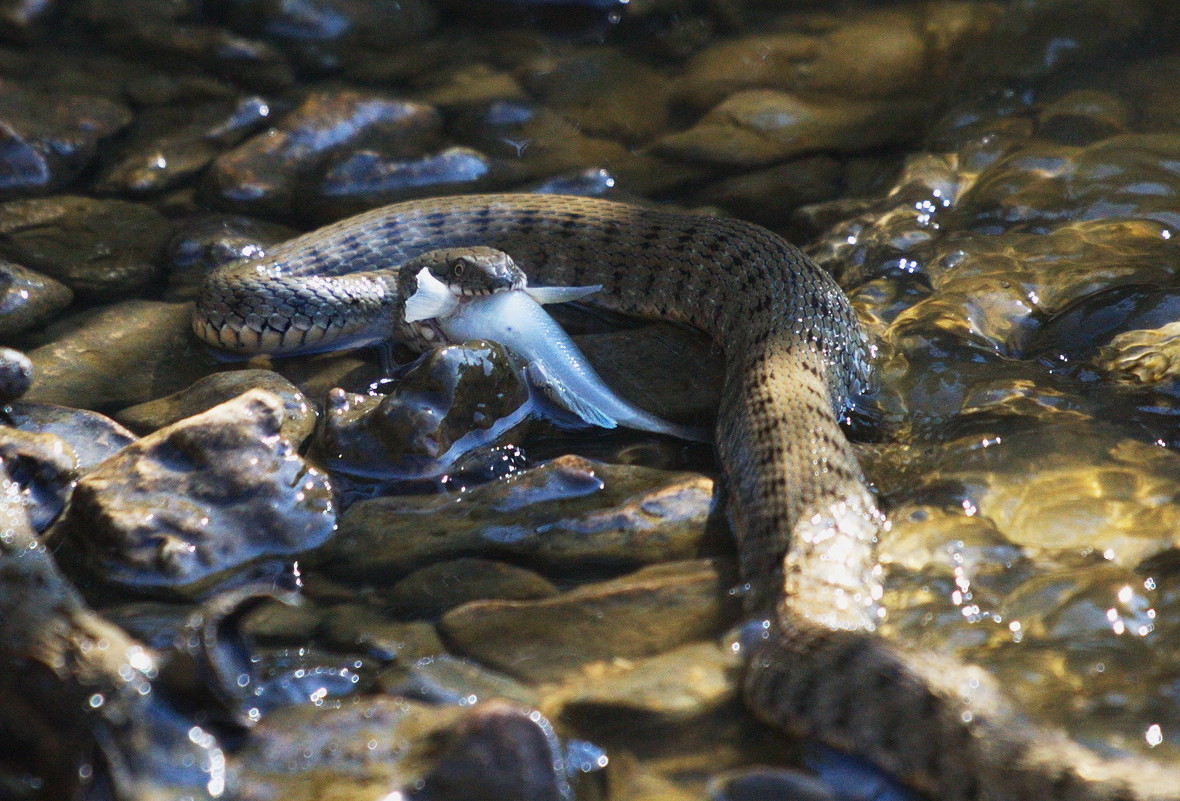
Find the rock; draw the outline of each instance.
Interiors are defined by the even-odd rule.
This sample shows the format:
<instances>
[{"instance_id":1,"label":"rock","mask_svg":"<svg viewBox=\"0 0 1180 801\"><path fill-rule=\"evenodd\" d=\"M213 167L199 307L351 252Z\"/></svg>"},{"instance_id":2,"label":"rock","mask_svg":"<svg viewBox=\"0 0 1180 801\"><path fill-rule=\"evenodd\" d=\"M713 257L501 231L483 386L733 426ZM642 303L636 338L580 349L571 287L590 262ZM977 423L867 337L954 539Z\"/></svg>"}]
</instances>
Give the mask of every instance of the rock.
<instances>
[{"instance_id":1,"label":"rock","mask_svg":"<svg viewBox=\"0 0 1180 801\"><path fill-rule=\"evenodd\" d=\"M708 790L710 801L839 801L840 797L825 783L796 770L767 767L756 767L733 770L716 776L710 779Z\"/></svg>"},{"instance_id":2,"label":"rock","mask_svg":"<svg viewBox=\"0 0 1180 801\"><path fill-rule=\"evenodd\" d=\"M161 593L191 593L208 586L211 580L261 559L287 556L321 544L335 531L335 516L330 487L322 473L306 464L279 435L283 404L277 396L253 389L238 398L160 430L128 446L79 480L69 511L62 522L65 546L95 580L119 587Z\"/></svg>"},{"instance_id":3,"label":"rock","mask_svg":"<svg viewBox=\"0 0 1180 801\"><path fill-rule=\"evenodd\" d=\"M125 106L100 97L50 93L24 88L7 81L0 81L0 160L5 165L0 174L0 200L44 194L68 185L91 163L101 142L117 132L131 121L131 112Z\"/></svg>"},{"instance_id":4,"label":"rock","mask_svg":"<svg viewBox=\"0 0 1180 801\"><path fill-rule=\"evenodd\" d=\"M53 434L27 431L0 425L0 459L10 477L20 488L19 496L34 529L42 532L59 514L70 496L78 465L78 458L72 447L63 439Z\"/></svg>"},{"instance_id":5,"label":"rock","mask_svg":"<svg viewBox=\"0 0 1180 801\"><path fill-rule=\"evenodd\" d=\"M843 181L843 171L839 162L830 156L813 156L792 161L762 170L724 179L701 190L695 197L698 204L720 205L739 217L773 228L783 228L795 209L800 206L835 199L841 192Z\"/></svg>"},{"instance_id":6,"label":"rock","mask_svg":"<svg viewBox=\"0 0 1180 801\"><path fill-rule=\"evenodd\" d=\"M524 102L527 97L522 87L510 73L496 70L487 64L476 63L465 66L457 66L447 72L440 82L424 91L422 96L425 101L445 111L457 110L461 108L501 101Z\"/></svg>"},{"instance_id":7,"label":"rock","mask_svg":"<svg viewBox=\"0 0 1180 801\"><path fill-rule=\"evenodd\" d=\"M329 393L324 426L318 443L335 468L356 474L403 478L437 476L449 470L461 457L475 450L487 448L518 432L532 410L527 387L510 362L506 351L497 343L475 342L438 348L410 369L387 396L351 395L339 389Z\"/></svg>"},{"instance_id":8,"label":"rock","mask_svg":"<svg viewBox=\"0 0 1180 801\"><path fill-rule=\"evenodd\" d=\"M194 107L150 109L139 116L116 162L95 185L96 191L132 195L148 195L175 188L203 170L224 147L232 145L268 122L272 112L270 104L260 96L249 96L234 103L216 102Z\"/></svg>"},{"instance_id":9,"label":"rock","mask_svg":"<svg viewBox=\"0 0 1180 801\"><path fill-rule=\"evenodd\" d=\"M25 42L42 37L46 31L48 22L60 11L60 3L56 0L5 0L0 6L0 39L11 42Z\"/></svg>"},{"instance_id":10,"label":"rock","mask_svg":"<svg viewBox=\"0 0 1180 801\"><path fill-rule=\"evenodd\" d=\"M625 569L660 561L693 557L711 548L705 525L712 505L713 482L701 475L598 463L574 456L563 456L502 481L473 488L459 495L385 497L362 501L351 507L341 519L341 533L317 557L321 569L332 575L384 584L427 564L464 557L505 558L559 572L581 571L591 566Z\"/></svg>"},{"instance_id":11,"label":"rock","mask_svg":"<svg viewBox=\"0 0 1180 801\"><path fill-rule=\"evenodd\" d=\"M554 108L586 135L616 140L635 145L649 141L659 135L667 125L669 88L667 79L652 68L613 49L600 47L566 56L546 56L531 61L518 71L518 77L525 88L548 107Z\"/></svg>"},{"instance_id":12,"label":"rock","mask_svg":"<svg viewBox=\"0 0 1180 801\"><path fill-rule=\"evenodd\" d=\"M56 278L74 291L91 299L125 297L144 287L157 277L159 256L171 232L170 224L161 214L147 206L114 199L102 200L78 196L59 196L54 198L13 201L0 208L0 248L11 259Z\"/></svg>"},{"instance_id":13,"label":"rock","mask_svg":"<svg viewBox=\"0 0 1180 801\"><path fill-rule=\"evenodd\" d=\"M414 664L417 660L428 659L445 651L433 625L420 622L406 622L395 620L379 608L359 603L334 604L324 611L314 633L315 639L336 652L365 654L385 662L395 661L400 665Z\"/></svg>"},{"instance_id":14,"label":"rock","mask_svg":"<svg viewBox=\"0 0 1180 801\"><path fill-rule=\"evenodd\" d=\"M41 325L69 305L73 299L73 294L68 287L54 279L8 261L0 260L0 336L7 337Z\"/></svg>"},{"instance_id":15,"label":"rock","mask_svg":"<svg viewBox=\"0 0 1180 801\"><path fill-rule=\"evenodd\" d=\"M640 755L684 752L716 741L718 733L744 721L737 684L739 660L731 650L727 653L715 642L690 643L660 655L638 660L620 659L588 667L584 673L572 677L545 698L544 709L560 708L560 720L582 736L619 744Z\"/></svg>"},{"instance_id":16,"label":"rock","mask_svg":"<svg viewBox=\"0 0 1180 801\"><path fill-rule=\"evenodd\" d=\"M640 156L617 141L585 135L574 125L553 111L529 102L498 100L459 109L449 127L457 138L491 158L498 169L497 178L507 184L546 179L556 175L589 168L605 169L616 176L621 187L640 195L659 193L685 184L700 176L697 168L668 162L645 153Z\"/></svg>"},{"instance_id":17,"label":"rock","mask_svg":"<svg viewBox=\"0 0 1180 801\"><path fill-rule=\"evenodd\" d=\"M112 420L98 413L47 404L21 402L11 404L6 411L7 420L13 426L25 432L53 434L69 444L76 456L78 471L85 471L105 460L136 439L133 434Z\"/></svg>"},{"instance_id":18,"label":"rock","mask_svg":"<svg viewBox=\"0 0 1180 801\"><path fill-rule=\"evenodd\" d=\"M531 601L474 601L446 613L439 623L441 632L454 651L528 682L552 681L591 662L655 655L695 640L715 637L739 615L739 602L725 592L732 581L727 569L705 560L666 563L645 568L624 577L582 586L554 598Z\"/></svg>"},{"instance_id":19,"label":"rock","mask_svg":"<svg viewBox=\"0 0 1180 801\"><path fill-rule=\"evenodd\" d=\"M532 689L504 675L484 668L475 663L441 653L420 658L413 662L394 665L383 671L378 682L385 693L436 704L468 706L492 700L507 700L529 706L536 706L538 698Z\"/></svg>"},{"instance_id":20,"label":"rock","mask_svg":"<svg viewBox=\"0 0 1180 801\"><path fill-rule=\"evenodd\" d=\"M33 366L31 361L25 354L11 348L0 347L0 404L6 404L23 396L28 390L31 384L33 375Z\"/></svg>"},{"instance_id":21,"label":"rock","mask_svg":"<svg viewBox=\"0 0 1180 801\"><path fill-rule=\"evenodd\" d=\"M736 93L711 110L690 129L663 137L654 145L656 154L681 160L720 165L757 167L818 151L860 151L910 142L922 128L920 117L928 110L925 101L904 98L887 100L829 98L813 100L775 90L749 90Z\"/></svg>"},{"instance_id":22,"label":"rock","mask_svg":"<svg viewBox=\"0 0 1180 801\"><path fill-rule=\"evenodd\" d=\"M698 109L708 108L738 92L751 89L775 89L806 97L877 99L926 94L951 69L959 66L965 45L974 44L994 25L1000 10L991 3L950 2L931 7L918 3L898 5L890 8L788 15L779 22L784 31L727 40L708 47L689 61L677 91L678 100Z\"/></svg>"},{"instance_id":23,"label":"rock","mask_svg":"<svg viewBox=\"0 0 1180 801\"><path fill-rule=\"evenodd\" d=\"M213 370L217 365L191 334L191 307L187 304L174 304L143 300L131 300L75 315L47 329L44 336L48 342L29 353L34 366L34 380L26 400L96 409L107 409L145 402L182 389Z\"/></svg>"},{"instance_id":24,"label":"rock","mask_svg":"<svg viewBox=\"0 0 1180 801\"><path fill-rule=\"evenodd\" d=\"M279 47L300 67L310 72L330 72L355 61L370 52L384 53L425 37L435 28L438 16L433 4L426 0L401 0L396 3L372 3L359 0L310 0L297 4L258 0L221 0L229 25L243 34L259 37Z\"/></svg>"},{"instance_id":25,"label":"rock","mask_svg":"<svg viewBox=\"0 0 1180 801\"><path fill-rule=\"evenodd\" d=\"M567 801L571 799L561 747L545 717L499 701L467 708L430 706L401 699L378 696L321 706L305 705L273 711L247 734L242 748L233 758L242 799L282 798L299 801L323 798L323 783L330 780L332 793L355 799L381 799L394 792L429 794L431 801L477 798L493 801Z\"/></svg>"},{"instance_id":26,"label":"rock","mask_svg":"<svg viewBox=\"0 0 1180 801\"><path fill-rule=\"evenodd\" d=\"M133 431L142 435L200 413L255 388L264 390L280 398L283 403L283 418L280 433L297 449L315 428L317 415L311 403L296 386L276 373L266 370L245 369L218 373L205 377L178 393L124 409L115 415L115 419Z\"/></svg>"},{"instance_id":27,"label":"rock","mask_svg":"<svg viewBox=\"0 0 1180 801\"><path fill-rule=\"evenodd\" d=\"M471 558L461 558L426 566L413 572L380 593L384 603L395 615L417 618L436 618L446 611L467 601L488 598L523 600L556 596L559 592L553 584L535 572L503 562Z\"/></svg>"},{"instance_id":28,"label":"rock","mask_svg":"<svg viewBox=\"0 0 1180 801\"><path fill-rule=\"evenodd\" d=\"M285 218L300 215L308 199L302 192L320 185L324 175L359 152L368 150L388 159L417 158L438 142L442 124L438 111L423 104L397 100L381 94L342 90L315 92L274 127L218 157L206 175L207 193L213 203L251 215Z\"/></svg>"},{"instance_id":29,"label":"rock","mask_svg":"<svg viewBox=\"0 0 1180 801\"><path fill-rule=\"evenodd\" d=\"M566 775L562 749L550 723L536 712L503 702L491 702L474 708L459 724L450 743L424 782L424 795L432 801L466 801L476 797L490 801L572 801L573 795Z\"/></svg>"},{"instance_id":30,"label":"rock","mask_svg":"<svg viewBox=\"0 0 1180 801\"><path fill-rule=\"evenodd\" d=\"M261 258L272 246L298 235L298 230L284 226L235 215L208 214L199 216L179 225L167 247L165 262L167 268L170 300L187 300L195 298L207 273L220 266L236 260Z\"/></svg>"},{"instance_id":31,"label":"rock","mask_svg":"<svg viewBox=\"0 0 1180 801\"><path fill-rule=\"evenodd\" d=\"M410 160L392 159L372 150L359 150L331 167L324 175L315 194L314 214L318 219L333 220L352 215L371 208L413 198L477 192L492 187L492 164L484 155L470 148L451 147L441 151Z\"/></svg>"}]
</instances>

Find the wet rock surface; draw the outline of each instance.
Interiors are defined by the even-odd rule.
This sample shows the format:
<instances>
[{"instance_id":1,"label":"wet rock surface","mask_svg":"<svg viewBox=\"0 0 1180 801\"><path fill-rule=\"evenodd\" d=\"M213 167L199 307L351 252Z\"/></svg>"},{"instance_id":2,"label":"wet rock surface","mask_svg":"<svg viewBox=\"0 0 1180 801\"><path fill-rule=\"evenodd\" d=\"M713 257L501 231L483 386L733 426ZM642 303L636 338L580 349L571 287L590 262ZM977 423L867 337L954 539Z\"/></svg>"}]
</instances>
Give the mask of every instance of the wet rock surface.
<instances>
[{"instance_id":1,"label":"wet rock surface","mask_svg":"<svg viewBox=\"0 0 1180 801\"><path fill-rule=\"evenodd\" d=\"M25 400L94 409L110 409L148 401L182 389L214 369L215 361L190 335L190 305L146 300L130 300L100 309L90 310L58 322L42 335L48 342L28 352L34 371L34 382Z\"/></svg>"},{"instance_id":2,"label":"wet rock surface","mask_svg":"<svg viewBox=\"0 0 1180 801\"><path fill-rule=\"evenodd\" d=\"M442 348L427 354L394 383L388 395L354 394L335 388L328 396L319 445L337 469L358 474L404 478L418 478L442 475L471 450L486 449L520 432L532 410L529 389L509 360L508 353L500 344L476 341Z\"/></svg>"},{"instance_id":3,"label":"wet rock surface","mask_svg":"<svg viewBox=\"0 0 1180 801\"><path fill-rule=\"evenodd\" d=\"M245 369L213 374L201 379L181 392L121 410L115 417L117 421L139 434L146 434L208 410L215 406L239 396L253 389L263 390L281 399L283 406L281 434L298 448L311 433L316 426L316 412L310 402L296 386L272 371Z\"/></svg>"},{"instance_id":4,"label":"wet rock surface","mask_svg":"<svg viewBox=\"0 0 1180 801\"><path fill-rule=\"evenodd\" d=\"M65 441L76 454L78 470L85 470L104 461L123 447L136 440L134 434L121 426L113 420L95 412L46 404L19 402L8 406L4 412L5 422L22 431L51 434Z\"/></svg>"},{"instance_id":5,"label":"wet rock surface","mask_svg":"<svg viewBox=\"0 0 1180 801\"><path fill-rule=\"evenodd\" d=\"M712 544L705 528L712 502L712 482L703 476L597 463L566 455L509 479L479 487L457 496L414 496L379 498L356 504L342 516L340 534L317 557L328 574L382 582L434 562L472 555L497 555L525 561L550 571L597 566L621 568L696 556Z\"/></svg>"},{"instance_id":6,"label":"wet rock surface","mask_svg":"<svg viewBox=\"0 0 1180 801\"><path fill-rule=\"evenodd\" d=\"M116 298L140 290L159 276L158 257L172 231L166 219L148 206L116 200L100 200L78 196L64 196L59 198L16 201L6 204L0 212L0 247L9 258L57 279L75 292L90 298Z\"/></svg>"},{"instance_id":7,"label":"wet rock surface","mask_svg":"<svg viewBox=\"0 0 1180 801\"><path fill-rule=\"evenodd\" d=\"M11 262L0 262L0 336L11 336L42 324L70 305L74 295L70 289L56 280Z\"/></svg>"},{"instance_id":8,"label":"wet rock surface","mask_svg":"<svg viewBox=\"0 0 1180 801\"><path fill-rule=\"evenodd\" d=\"M95 579L128 588L160 592L193 590L217 576L265 558L282 558L320 544L334 531L335 522L329 486L324 474L306 464L280 436L282 401L263 390L252 390L240 397L152 434L128 446L81 479L74 493L69 514L62 522L63 541Z\"/></svg>"}]
</instances>

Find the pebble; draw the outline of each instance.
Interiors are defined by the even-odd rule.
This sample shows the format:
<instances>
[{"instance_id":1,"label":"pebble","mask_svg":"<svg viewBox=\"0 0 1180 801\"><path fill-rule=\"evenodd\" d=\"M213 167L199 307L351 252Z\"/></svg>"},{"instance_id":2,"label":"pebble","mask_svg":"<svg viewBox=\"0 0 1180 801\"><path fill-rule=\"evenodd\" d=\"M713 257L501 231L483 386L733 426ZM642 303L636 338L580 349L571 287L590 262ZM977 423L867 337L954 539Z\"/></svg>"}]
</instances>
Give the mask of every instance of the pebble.
<instances>
[{"instance_id":1,"label":"pebble","mask_svg":"<svg viewBox=\"0 0 1180 801\"><path fill-rule=\"evenodd\" d=\"M448 471L463 456L489 447L519 433L532 409L527 386L510 362L506 351L499 344L475 341L461 345L451 345L430 352L395 383L388 396L350 394L338 389L329 393L319 445L336 469L361 475L403 478L436 477Z\"/></svg>"},{"instance_id":2,"label":"pebble","mask_svg":"<svg viewBox=\"0 0 1180 801\"><path fill-rule=\"evenodd\" d=\"M0 201L44 194L66 186L76 179L94 160L99 145L126 126L131 121L131 112L126 106L101 97L45 92L4 80L0 84L0 148L5 166L0 182Z\"/></svg>"},{"instance_id":3,"label":"pebble","mask_svg":"<svg viewBox=\"0 0 1180 801\"><path fill-rule=\"evenodd\" d=\"M553 681L592 662L652 656L692 641L716 637L738 617L740 603L727 593L731 567L703 560L664 563L616 579L585 585L553 598L530 601L479 601L468 603L445 614L438 625L452 650L527 682Z\"/></svg>"},{"instance_id":4,"label":"pebble","mask_svg":"<svg viewBox=\"0 0 1180 801\"><path fill-rule=\"evenodd\" d=\"M100 410L108 410L145 402L182 389L215 369L216 363L191 335L191 305L145 300L129 300L70 316L48 328L43 337L47 343L28 352L34 367L34 380L25 400Z\"/></svg>"},{"instance_id":5,"label":"pebble","mask_svg":"<svg viewBox=\"0 0 1180 801\"><path fill-rule=\"evenodd\" d=\"M268 370L245 369L218 373L200 379L190 387L168 396L126 408L115 414L116 420L138 434L146 434L200 413L255 388L267 391L283 401L283 414L280 434L298 448L310 436L316 425L317 415L311 403L296 386L278 374Z\"/></svg>"},{"instance_id":6,"label":"pebble","mask_svg":"<svg viewBox=\"0 0 1180 801\"><path fill-rule=\"evenodd\" d=\"M279 434L284 411L280 398L261 390L251 390L242 396L160 430L128 446L78 480L68 515L63 518L64 544L95 580L119 587L185 595L206 588L213 579L265 558L284 557L322 544L335 530L335 513L327 478L300 458Z\"/></svg>"},{"instance_id":7,"label":"pebble","mask_svg":"<svg viewBox=\"0 0 1180 801\"><path fill-rule=\"evenodd\" d=\"M172 231L169 222L160 213L145 205L114 199L97 199L79 196L62 195L51 198L12 201L0 208L0 249L12 260L51 276L88 299L126 297L145 287L159 276L159 257Z\"/></svg>"},{"instance_id":8,"label":"pebble","mask_svg":"<svg viewBox=\"0 0 1180 801\"><path fill-rule=\"evenodd\" d=\"M17 402L9 405L5 411L6 421L15 428L32 433L43 433L55 435L69 444L77 459L77 470L82 473L105 460L136 439L135 435L114 421L98 413L48 404Z\"/></svg>"},{"instance_id":9,"label":"pebble","mask_svg":"<svg viewBox=\"0 0 1180 801\"><path fill-rule=\"evenodd\" d=\"M378 93L343 90L314 92L273 127L218 157L205 175L205 191L211 203L248 215L289 219L301 216L309 199L307 191L319 186L326 175L361 151L371 151L387 159L418 158L438 144L443 124L438 111L424 104L400 100Z\"/></svg>"},{"instance_id":10,"label":"pebble","mask_svg":"<svg viewBox=\"0 0 1180 801\"><path fill-rule=\"evenodd\" d=\"M71 304L73 297L72 291L59 281L37 272L5 260L0 260L0 336L8 337L38 326L49 320Z\"/></svg>"},{"instance_id":11,"label":"pebble","mask_svg":"<svg viewBox=\"0 0 1180 801\"><path fill-rule=\"evenodd\" d=\"M450 609L468 601L489 598L523 600L551 597L558 594L557 588L549 581L535 572L509 563L475 558L462 558L425 566L413 572L379 592L384 606L399 617L435 619Z\"/></svg>"},{"instance_id":12,"label":"pebble","mask_svg":"<svg viewBox=\"0 0 1180 801\"><path fill-rule=\"evenodd\" d=\"M34 370L31 360L22 352L6 347L0 347L0 404L7 404L23 396L28 390L31 384Z\"/></svg>"},{"instance_id":13,"label":"pebble","mask_svg":"<svg viewBox=\"0 0 1180 801\"><path fill-rule=\"evenodd\" d=\"M425 565L463 557L506 558L551 572L576 572L591 566L625 569L667 560L691 558L712 547L706 526L712 505L713 482L702 475L594 462L577 456L562 456L509 478L469 489L462 494L387 497L357 502L341 517L341 533L316 558L327 575L386 584Z\"/></svg>"}]
</instances>

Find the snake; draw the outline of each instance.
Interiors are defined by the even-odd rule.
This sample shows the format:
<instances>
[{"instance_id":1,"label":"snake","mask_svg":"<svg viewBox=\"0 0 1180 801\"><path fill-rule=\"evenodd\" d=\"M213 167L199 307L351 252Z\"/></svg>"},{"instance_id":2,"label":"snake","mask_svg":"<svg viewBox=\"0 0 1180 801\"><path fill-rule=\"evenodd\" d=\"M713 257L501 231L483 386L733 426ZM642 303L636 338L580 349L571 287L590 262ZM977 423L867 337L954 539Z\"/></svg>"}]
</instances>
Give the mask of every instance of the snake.
<instances>
[{"instance_id":1,"label":"snake","mask_svg":"<svg viewBox=\"0 0 1180 801\"><path fill-rule=\"evenodd\" d=\"M1030 722L984 669L882 637L884 572L875 554L890 525L840 424L851 405L872 387L872 348L845 293L832 277L781 236L747 221L584 197L511 193L412 200L371 210L286 241L259 258L222 266L208 275L195 306L192 329L211 346L241 354L296 354L382 341L397 329L404 299L398 288L398 267L439 248L487 247L510 254L534 282L559 286L599 285L592 303L623 314L688 324L710 336L724 354L725 373L714 435L726 513L736 540L744 603L751 622L740 645L746 659L741 688L748 708L765 723L867 760L904 784L943 801L1163 801L1180 799L1180 773L1144 758L1099 756L1051 726Z\"/></svg>"}]
</instances>

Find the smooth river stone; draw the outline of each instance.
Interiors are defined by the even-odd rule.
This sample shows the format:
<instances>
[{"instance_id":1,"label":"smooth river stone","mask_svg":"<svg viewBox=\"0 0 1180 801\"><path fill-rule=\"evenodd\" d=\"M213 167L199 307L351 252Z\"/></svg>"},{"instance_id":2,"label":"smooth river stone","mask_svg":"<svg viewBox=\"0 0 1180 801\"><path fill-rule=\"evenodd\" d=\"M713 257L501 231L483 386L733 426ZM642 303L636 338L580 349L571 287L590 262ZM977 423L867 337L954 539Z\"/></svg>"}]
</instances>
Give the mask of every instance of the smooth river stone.
<instances>
[{"instance_id":1,"label":"smooth river stone","mask_svg":"<svg viewBox=\"0 0 1180 801\"><path fill-rule=\"evenodd\" d=\"M253 137L218 157L206 174L206 190L214 204L247 214L283 218L303 215L308 198L303 194L308 186L317 186L324 174L362 150L371 150L389 158L416 158L438 143L442 128L442 118L434 108L418 103L402 101L383 94L341 90L316 92L308 96L300 106L280 120L274 128Z\"/></svg>"},{"instance_id":2,"label":"smooth river stone","mask_svg":"<svg viewBox=\"0 0 1180 801\"><path fill-rule=\"evenodd\" d=\"M241 749L232 758L238 780L238 797L246 801L280 798L290 801L324 801L328 797L361 801L386 801L392 796L411 795L412 788L429 788L430 801L568 801L570 794L561 748L547 719L529 710L499 701L468 707L439 707L391 697L376 696L320 706L308 704L273 711L248 733Z\"/></svg>"},{"instance_id":3,"label":"smooth river stone","mask_svg":"<svg viewBox=\"0 0 1180 801\"><path fill-rule=\"evenodd\" d=\"M436 618L449 609L471 600L489 599L524 600L551 597L558 594L557 588L548 580L533 571L504 562L472 558L461 558L427 566L415 571L388 588L380 591L383 605L397 615L418 618Z\"/></svg>"},{"instance_id":4,"label":"smooth river stone","mask_svg":"<svg viewBox=\"0 0 1180 801\"><path fill-rule=\"evenodd\" d=\"M76 293L91 298L126 297L153 281L159 273L159 258L172 229L167 219L149 206L115 199L100 200L87 197L67 195L10 202L0 208L0 249L10 258L59 280Z\"/></svg>"},{"instance_id":5,"label":"smooth river stone","mask_svg":"<svg viewBox=\"0 0 1180 801\"><path fill-rule=\"evenodd\" d=\"M70 304L73 298L73 292L62 283L50 277L8 261L0 260L0 336L11 336L44 323Z\"/></svg>"},{"instance_id":6,"label":"smooth river stone","mask_svg":"<svg viewBox=\"0 0 1180 801\"><path fill-rule=\"evenodd\" d=\"M17 402L9 405L6 414L8 423L21 430L36 433L54 434L70 444L78 459L77 469L84 471L105 460L124 447L137 439L134 434L106 416L90 411L40 403Z\"/></svg>"},{"instance_id":7,"label":"smooth river stone","mask_svg":"<svg viewBox=\"0 0 1180 801\"><path fill-rule=\"evenodd\" d=\"M737 580L731 566L703 559L654 565L617 579L582 586L554 598L531 601L475 601L444 614L438 626L453 651L528 682L552 681L591 662L651 656L693 641L716 637L739 616L740 604L727 590Z\"/></svg>"},{"instance_id":8,"label":"smooth river stone","mask_svg":"<svg viewBox=\"0 0 1180 801\"><path fill-rule=\"evenodd\" d=\"M124 409L115 414L115 419L133 431L142 435L200 413L253 389L265 390L280 398L283 403L282 435L298 448L315 428L317 416L313 405L294 384L271 370L247 369L217 373L203 378L181 391L168 396Z\"/></svg>"},{"instance_id":9,"label":"smooth river stone","mask_svg":"<svg viewBox=\"0 0 1180 801\"><path fill-rule=\"evenodd\" d=\"M713 482L702 475L599 463L574 456L563 456L513 477L474 488L459 495L384 497L355 503L342 517L340 534L315 556L322 570L341 579L388 584L400 576L425 565L461 557L502 557L559 572L578 571L592 566L616 569L696 556L711 547L705 528L712 504Z\"/></svg>"},{"instance_id":10,"label":"smooth river stone","mask_svg":"<svg viewBox=\"0 0 1180 801\"><path fill-rule=\"evenodd\" d=\"M34 368L34 382L24 399L28 401L103 410L145 402L181 390L217 368L217 363L191 334L191 305L144 300L130 300L75 315L48 328L42 338L49 342L29 352Z\"/></svg>"},{"instance_id":11,"label":"smooth river stone","mask_svg":"<svg viewBox=\"0 0 1180 801\"><path fill-rule=\"evenodd\" d=\"M657 656L639 660L621 659L593 665L544 697L543 708L556 716L554 709L560 707L560 720L587 738L626 744L629 749L645 754L687 751L692 743L703 745L700 737L716 742L718 732L744 718L736 683L741 661L735 653L714 642L691 643Z\"/></svg>"},{"instance_id":12,"label":"smooth river stone","mask_svg":"<svg viewBox=\"0 0 1180 801\"><path fill-rule=\"evenodd\" d=\"M442 652L441 642L437 655L423 657L408 663L404 662L387 667L378 678L378 686L387 693L432 703L464 706L495 699L507 700L535 707L538 702L538 695L533 689L504 675L483 667L469 660L461 659Z\"/></svg>"},{"instance_id":13,"label":"smooth river stone","mask_svg":"<svg viewBox=\"0 0 1180 801\"><path fill-rule=\"evenodd\" d=\"M78 458L72 447L62 438L50 433L33 432L0 425L0 461L14 481L20 486L20 496L33 527L38 531L44 530L60 512L70 495L78 464Z\"/></svg>"},{"instance_id":14,"label":"smooth river stone","mask_svg":"<svg viewBox=\"0 0 1180 801\"><path fill-rule=\"evenodd\" d=\"M251 390L242 396L155 432L130 445L80 479L67 514L61 521L64 545L94 580L115 586L165 594L186 595L208 587L209 580L266 558L285 557L322 544L335 530L335 509L326 475L306 463L280 435L283 410L281 399L261 390Z\"/></svg>"},{"instance_id":15,"label":"smooth river stone","mask_svg":"<svg viewBox=\"0 0 1180 801\"><path fill-rule=\"evenodd\" d=\"M759 167L815 151L859 151L911 142L923 129L921 119L927 110L927 103L921 99L901 98L884 100L829 98L812 100L780 91L758 89L736 93L711 110L689 130L668 135L655 144L657 155L693 162L741 167Z\"/></svg>"},{"instance_id":16,"label":"smooth river stone","mask_svg":"<svg viewBox=\"0 0 1180 801\"><path fill-rule=\"evenodd\" d=\"M32 362L27 355L20 351L10 348L0 346L0 403L9 403L23 396L28 390L31 384L34 370Z\"/></svg>"}]
</instances>

